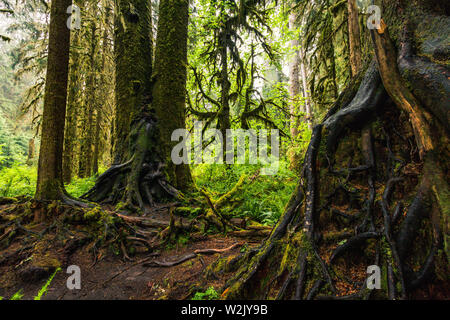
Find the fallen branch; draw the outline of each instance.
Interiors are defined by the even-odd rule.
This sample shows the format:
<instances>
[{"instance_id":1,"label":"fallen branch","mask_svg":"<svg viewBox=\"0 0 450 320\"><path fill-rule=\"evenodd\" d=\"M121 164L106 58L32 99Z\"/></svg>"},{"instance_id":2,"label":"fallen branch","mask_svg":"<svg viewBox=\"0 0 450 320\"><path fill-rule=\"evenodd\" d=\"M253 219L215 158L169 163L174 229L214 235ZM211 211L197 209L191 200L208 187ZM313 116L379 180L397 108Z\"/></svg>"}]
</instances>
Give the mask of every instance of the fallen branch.
<instances>
[{"instance_id":1,"label":"fallen branch","mask_svg":"<svg viewBox=\"0 0 450 320\"><path fill-rule=\"evenodd\" d=\"M184 262L197 257L200 254L208 254L223 253L231 250L237 247L242 245L242 243L236 243L231 246L227 248L221 249L200 249L196 250L192 253L187 254L176 260L167 262L168 261L153 261L146 263L143 264L144 267L170 267L178 265Z\"/></svg>"}]
</instances>

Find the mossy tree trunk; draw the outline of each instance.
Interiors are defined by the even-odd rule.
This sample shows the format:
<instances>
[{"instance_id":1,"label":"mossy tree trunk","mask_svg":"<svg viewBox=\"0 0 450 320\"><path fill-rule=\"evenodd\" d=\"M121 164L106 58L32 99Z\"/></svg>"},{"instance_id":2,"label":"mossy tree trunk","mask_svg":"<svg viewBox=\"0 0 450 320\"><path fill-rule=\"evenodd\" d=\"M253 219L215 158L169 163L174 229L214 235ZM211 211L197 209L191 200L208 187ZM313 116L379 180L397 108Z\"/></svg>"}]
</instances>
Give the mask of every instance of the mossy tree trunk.
<instances>
[{"instance_id":1,"label":"mossy tree trunk","mask_svg":"<svg viewBox=\"0 0 450 320\"><path fill-rule=\"evenodd\" d=\"M151 3L147 0L119 0L116 2L115 15L115 23L114 51L116 67L115 97L116 105L114 144L114 163L118 164L128 161L131 156L129 148L130 143L129 139L132 122L138 117L145 103L148 103L151 97L152 58L153 54L151 14Z\"/></svg>"},{"instance_id":2,"label":"mossy tree trunk","mask_svg":"<svg viewBox=\"0 0 450 320\"><path fill-rule=\"evenodd\" d=\"M131 42L134 38L135 43L151 44L150 25L146 30L142 24L150 22L149 2L138 3L145 10L125 11L134 6L124 4L120 6L123 17L116 17L116 47L125 46L116 50L116 100L117 105L116 120L116 160L120 160L121 164L115 164L99 177L95 185L84 197L92 201L115 204L122 202L126 208L148 213L149 208L160 202L178 197L179 192L174 186L184 188L191 180L188 167L173 165L170 157L171 149L171 135L173 130L185 128L184 115L186 84L188 4L187 0L161 1L159 12L158 35L155 59L155 70L152 83L149 63L150 51L143 51ZM131 29L127 29L128 35L119 33L117 28L122 28L124 19ZM125 50L131 50L128 56L123 56ZM123 99L128 95L129 100Z\"/></svg>"},{"instance_id":3,"label":"mossy tree trunk","mask_svg":"<svg viewBox=\"0 0 450 320\"><path fill-rule=\"evenodd\" d=\"M97 25L94 20L89 25L90 33L89 42L90 46L88 54L88 73L86 83L86 93L84 105L84 118L81 136L82 136L81 140L79 164L79 170L78 175L82 178L90 177L92 173L93 163L93 153L94 131L95 124L94 117L96 91L95 74L98 71L96 66L97 44Z\"/></svg>"},{"instance_id":4,"label":"mossy tree trunk","mask_svg":"<svg viewBox=\"0 0 450 320\"><path fill-rule=\"evenodd\" d=\"M305 116L304 118L307 123L310 130L312 130L313 124L313 116L311 110L311 103L310 96L308 91L307 78L307 68L306 53L304 49L300 49L300 75L302 83L303 95L305 99L305 103L304 108Z\"/></svg>"},{"instance_id":5,"label":"mossy tree trunk","mask_svg":"<svg viewBox=\"0 0 450 320\"><path fill-rule=\"evenodd\" d=\"M160 1L155 58L153 98L152 105L156 112L156 116L160 124L159 129L161 156L166 165L166 172L168 177L168 181L178 188L183 189L189 186L192 181L190 173L189 166L185 164L175 166L171 159L171 151L173 146L179 142L171 142L172 132L177 129L185 129L185 110L187 67L187 48L189 5L189 0L176 0L172 1Z\"/></svg>"},{"instance_id":6,"label":"mossy tree trunk","mask_svg":"<svg viewBox=\"0 0 450 320\"><path fill-rule=\"evenodd\" d=\"M75 160L75 142L77 134L78 113L81 111L78 108L80 85L79 81L80 79L79 73L80 61L80 56L78 47L80 42L80 36L78 32L74 32L71 41L72 44L71 49L71 58L69 80L69 86L68 93L66 123L65 127L64 142L63 165L63 179L64 183L70 183L72 179Z\"/></svg>"},{"instance_id":7,"label":"mossy tree trunk","mask_svg":"<svg viewBox=\"0 0 450 320\"><path fill-rule=\"evenodd\" d=\"M103 119L103 113L100 107L97 108L96 117L95 131L94 140L94 147L92 163L92 174L94 175L98 174L99 167L100 145L101 138L100 135L101 130L101 126Z\"/></svg>"},{"instance_id":8,"label":"mossy tree trunk","mask_svg":"<svg viewBox=\"0 0 450 320\"><path fill-rule=\"evenodd\" d=\"M104 154L107 149L104 142L109 140L105 135L105 127L108 123L107 115L108 109L104 102L109 98L109 91L105 90L97 93L96 110L96 117L93 159L92 172L93 175L97 175L99 170L99 166ZM112 51L112 46L109 41L111 17L112 9L109 2L105 0L105 8L102 25L103 31L101 39L102 41L101 48L102 46L100 68L100 75L97 80L97 88L108 88L110 83L110 76L107 68L111 66L107 58Z\"/></svg>"},{"instance_id":9,"label":"mossy tree trunk","mask_svg":"<svg viewBox=\"0 0 450 320\"><path fill-rule=\"evenodd\" d=\"M29 139L28 147L27 162L25 162L29 165L31 165L35 157L35 138L33 137Z\"/></svg>"},{"instance_id":10,"label":"mossy tree trunk","mask_svg":"<svg viewBox=\"0 0 450 320\"><path fill-rule=\"evenodd\" d=\"M70 31L67 27L66 23L68 16L66 12L67 8L72 4L72 0L54 0L51 5L47 69L44 102L44 107L42 121L42 130L38 169L38 177L35 198L39 200L61 200L64 196L64 190L62 178L62 161L66 107L70 40Z\"/></svg>"},{"instance_id":11,"label":"mossy tree trunk","mask_svg":"<svg viewBox=\"0 0 450 320\"><path fill-rule=\"evenodd\" d=\"M221 87L220 100L220 109L218 113L217 120L217 128L221 131L222 137L226 137L226 130L231 128L230 113L230 94L231 84L229 80L228 67L228 49L226 44L227 40L227 32L223 31L220 38L220 63L221 67L220 74L220 83ZM226 159L226 142L222 144L223 147L222 152L224 163Z\"/></svg>"},{"instance_id":12,"label":"mossy tree trunk","mask_svg":"<svg viewBox=\"0 0 450 320\"><path fill-rule=\"evenodd\" d=\"M290 115L290 132L292 139L296 140L298 133L299 119L300 91L300 75L299 71L300 65L299 40L298 38L295 38L290 41L290 45L292 48L296 48L291 59L289 67L289 81ZM289 16L289 29L293 32L298 29L298 22L297 24L298 14L293 9Z\"/></svg>"},{"instance_id":13,"label":"mossy tree trunk","mask_svg":"<svg viewBox=\"0 0 450 320\"><path fill-rule=\"evenodd\" d=\"M348 26L349 44L350 60L350 64L353 77L359 72L362 63L361 48L360 32L359 28L358 11L356 4L356 0L348 0Z\"/></svg>"},{"instance_id":14,"label":"mossy tree trunk","mask_svg":"<svg viewBox=\"0 0 450 320\"><path fill-rule=\"evenodd\" d=\"M448 106L447 98L450 94L448 62L448 43L441 35L450 29L449 11L442 10L430 0L397 3L382 1L383 21L380 29L372 31L373 46L376 57L368 67L364 67L339 96L321 124L315 126L310 144L305 157L302 177L283 214L271 235L259 248L243 256L242 265L233 278L224 287L223 298L263 299L267 298L288 299L350 299L375 298L403 299L421 297L421 289L432 281L435 292L445 292L448 279L450 194L448 188L448 125L439 116ZM370 264L381 267L382 290L368 290L366 269Z\"/></svg>"}]
</instances>

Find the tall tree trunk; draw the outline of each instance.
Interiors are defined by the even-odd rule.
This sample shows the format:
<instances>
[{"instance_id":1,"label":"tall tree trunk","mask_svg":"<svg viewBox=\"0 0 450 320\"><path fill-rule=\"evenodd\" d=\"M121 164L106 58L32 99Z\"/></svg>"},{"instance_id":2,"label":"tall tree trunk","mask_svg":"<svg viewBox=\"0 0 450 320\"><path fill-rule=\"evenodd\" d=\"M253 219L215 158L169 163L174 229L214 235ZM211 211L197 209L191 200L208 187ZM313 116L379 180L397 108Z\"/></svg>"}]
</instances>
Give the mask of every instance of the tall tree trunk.
<instances>
[{"instance_id":1,"label":"tall tree trunk","mask_svg":"<svg viewBox=\"0 0 450 320\"><path fill-rule=\"evenodd\" d=\"M337 82L336 68L335 49L334 45L331 41L329 44L329 50L330 54L329 57L329 61L330 65L328 70L331 74L332 89L333 97L336 100L339 94Z\"/></svg>"},{"instance_id":2,"label":"tall tree trunk","mask_svg":"<svg viewBox=\"0 0 450 320\"><path fill-rule=\"evenodd\" d=\"M102 117L103 113L100 107L98 107L97 110L96 119L96 123L94 139L94 147L92 163L92 174L94 175L98 174L99 166L100 146L100 140Z\"/></svg>"},{"instance_id":3,"label":"tall tree trunk","mask_svg":"<svg viewBox=\"0 0 450 320\"><path fill-rule=\"evenodd\" d=\"M296 48L290 62L289 67L289 84L290 108L291 119L290 120L290 131L292 139L296 140L298 133L299 120L300 94L300 84L299 80L300 76L299 69L301 61L300 62L299 43L299 39L295 36L290 42L290 48ZM294 33L298 28L297 20L298 14L293 9L289 16L289 30Z\"/></svg>"},{"instance_id":4,"label":"tall tree trunk","mask_svg":"<svg viewBox=\"0 0 450 320\"><path fill-rule=\"evenodd\" d=\"M53 0L51 6L47 69L44 102L44 107L42 121L42 130L38 169L38 177L35 198L39 200L55 200L62 199L64 195L64 190L62 178L62 161L66 107L68 74L69 53L70 47L70 31L67 27L66 22L68 17L66 11L71 4L73 0Z\"/></svg>"},{"instance_id":5,"label":"tall tree trunk","mask_svg":"<svg viewBox=\"0 0 450 320\"><path fill-rule=\"evenodd\" d=\"M30 165L32 164L33 160L35 157L35 141L34 137L29 139L28 153L27 158L27 164Z\"/></svg>"},{"instance_id":6,"label":"tall tree trunk","mask_svg":"<svg viewBox=\"0 0 450 320\"><path fill-rule=\"evenodd\" d=\"M79 109L80 89L80 84L81 80L80 73L80 55L79 51L80 41L80 32L74 32L71 39L71 50L70 54L71 60L69 71L69 76L66 119L64 139L63 164L63 183L70 183L74 174L76 153L75 150L75 144L77 136L77 129Z\"/></svg>"},{"instance_id":7,"label":"tall tree trunk","mask_svg":"<svg viewBox=\"0 0 450 320\"><path fill-rule=\"evenodd\" d=\"M128 42L130 38L124 37L123 30L118 32L116 27L116 79L120 83L116 83L117 114L116 119L116 139L123 139L116 142L116 155L123 158L124 153L126 161L120 164L114 164L98 178L94 187L82 197L98 202L113 203L123 202L129 210L140 210L145 214L149 213L149 208L160 202L178 197L179 193L171 184L185 185L190 177L183 167L174 167L170 157L171 149L169 144L173 130L184 128L184 108L186 88L188 1L184 0L160 1L158 36L155 61L153 97L147 96L150 83L147 71L151 66L148 62L152 55L146 55L142 49L138 50ZM124 4L120 6L123 17L116 17L117 28L122 28L123 19L128 24L139 24L139 29L127 29L128 37L140 35L139 43L151 45L149 29L144 28L150 21L148 2L138 4L146 10L130 11L130 7ZM121 56L127 50L131 50L130 57ZM120 136L129 131L126 138ZM124 126L127 121L128 127ZM126 131L121 132L120 128Z\"/></svg>"},{"instance_id":8,"label":"tall tree trunk","mask_svg":"<svg viewBox=\"0 0 450 320\"><path fill-rule=\"evenodd\" d=\"M230 110L229 99L231 84L229 80L228 71L228 50L226 44L227 34L225 30L222 30L222 36L220 40L221 43L220 48L220 59L221 63L220 72L221 73L220 78L221 91L220 104L220 109L218 113L217 125L222 135L223 139L227 138L226 137L226 130L231 129L230 116ZM222 152L224 163L226 159L226 143L222 143Z\"/></svg>"},{"instance_id":9,"label":"tall tree trunk","mask_svg":"<svg viewBox=\"0 0 450 320\"><path fill-rule=\"evenodd\" d=\"M102 98L106 98L106 92L100 92L100 103L97 104L96 122L95 135L94 147L93 162L93 173L94 175L98 174L100 157L101 147L100 149L101 140L101 136L103 117L103 105L101 101L106 101ZM105 72L106 62L106 56L108 53L108 30L110 18L110 14L111 8L107 7L106 6L105 11L104 28L102 38L102 50L101 71L99 85L104 85L106 82L106 76Z\"/></svg>"},{"instance_id":10,"label":"tall tree trunk","mask_svg":"<svg viewBox=\"0 0 450 320\"><path fill-rule=\"evenodd\" d=\"M348 25L350 60L350 64L351 68L352 76L356 75L360 69L362 61L361 50L360 32L359 28L358 11L356 4L356 0L348 0Z\"/></svg>"},{"instance_id":11,"label":"tall tree trunk","mask_svg":"<svg viewBox=\"0 0 450 320\"><path fill-rule=\"evenodd\" d=\"M161 1L159 9L158 30L155 57L155 81L153 93L153 104L159 124L160 144L162 151L162 157L167 166L167 172L170 182L178 188L183 189L187 187L191 182L189 166L185 164L175 166L171 159L171 153L172 147L178 142L172 142L171 139L172 132L177 129L185 129L185 101L186 97L187 61L187 47L189 4L189 0L174 0L172 1Z\"/></svg>"},{"instance_id":12,"label":"tall tree trunk","mask_svg":"<svg viewBox=\"0 0 450 320\"><path fill-rule=\"evenodd\" d=\"M151 12L151 3L147 0L118 0L116 3L115 14L115 28L114 51L116 66L116 78L115 87L116 111L114 143L114 163L119 163L127 161L131 156L128 151L130 142L129 137L131 130L132 121L139 116L141 110L144 104L150 102L151 94L152 60L152 35Z\"/></svg>"},{"instance_id":13,"label":"tall tree trunk","mask_svg":"<svg viewBox=\"0 0 450 320\"><path fill-rule=\"evenodd\" d=\"M80 160L79 177L83 178L90 177L92 173L93 159L93 153L94 131L95 124L94 117L94 113L96 101L96 91L95 74L97 70L95 65L96 61L97 40L96 35L97 27L95 22L93 21L90 26L90 47L88 55L89 60L88 71L86 86L85 113L85 117L83 125L83 129L80 153Z\"/></svg>"},{"instance_id":14,"label":"tall tree trunk","mask_svg":"<svg viewBox=\"0 0 450 320\"><path fill-rule=\"evenodd\" d=\"M305 118L307 123L310 130L312 130L313 125L313 121L311 107L311 101L308 88L307 74L306 53L302 48L300 52L301 53L300 60L300 73L302 81L303 95L305 99L305 108L304 106L305 114Z\"/></svg>"}]
</instances>

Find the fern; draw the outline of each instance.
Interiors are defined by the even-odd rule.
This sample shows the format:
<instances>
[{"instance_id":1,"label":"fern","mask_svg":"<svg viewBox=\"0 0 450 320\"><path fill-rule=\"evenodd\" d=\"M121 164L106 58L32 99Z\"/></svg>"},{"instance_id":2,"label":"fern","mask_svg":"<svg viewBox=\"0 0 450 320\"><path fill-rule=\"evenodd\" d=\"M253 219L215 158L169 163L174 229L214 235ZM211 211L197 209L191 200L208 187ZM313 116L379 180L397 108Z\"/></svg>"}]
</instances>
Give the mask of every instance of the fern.
<instances>
[{"instance_id":1,"label":"fern","mask_svg":"<svg viewBox=\"0 0 450 320\"><path fill-rule=\"evenodd\" d=\"M205 292L197 292L194 296L192 300L214 300L219 299L219 294L215 291L214 287L210 286Z\"/></svg>"},{"instance_id":2,"label":"fern","mask_svg":"<svg viewBox=\"0 0 450 320\"><path fill-rule=\"evenodd\" d=\"M22 291L22 289L21 289L14 294L13 295L10 299L11 300L21 300L24 295Z\"/></svg>"},{"instance_id":3,"label":"fern","mask_svg":"<svg viewBox=\"0 0 450 320\"><path fill-rule=\"evenodd\" d=\"M61 268L57 268L44 285L40 290L37 295L37 296L34 297L34 300L41 300L42 296L46 294L49 286L51 283L57 272L61 271Z\"/></svg>"}]
</instances>

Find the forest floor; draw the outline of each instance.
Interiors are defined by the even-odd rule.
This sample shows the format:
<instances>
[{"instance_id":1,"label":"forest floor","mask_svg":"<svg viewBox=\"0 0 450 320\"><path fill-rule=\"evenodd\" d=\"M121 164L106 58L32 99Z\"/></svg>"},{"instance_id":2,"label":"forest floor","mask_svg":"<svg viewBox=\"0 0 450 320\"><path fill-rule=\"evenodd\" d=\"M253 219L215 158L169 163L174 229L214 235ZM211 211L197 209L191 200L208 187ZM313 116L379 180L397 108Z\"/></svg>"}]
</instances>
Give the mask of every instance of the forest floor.
<instances>
[{"instance_id":1,"label":"forest floor","mask_svg":"<svg viewBox=\"0 0 450 320\"><path fill-rule=\"evenodd\" d=\"M46 294L42 296L42 300L81 299L108 300L117 299L152 299L192 299L196 292L204 292L211 287L218 291L232 274L215 274L213 279L205 277L205 269L212 263L223 257L237 256L244 248L247 250L256 246L261 242L261 238L245 239L221 234L207 235L190 239L184 243L179 243L163 246L149 253L137 253L129 259L124 257L122 253L114 254L109 250L95 250L97 254L93 253L92 244L80 245L73 251L67 249L67 239L61 242L59 234L49 232L38 241L31 243L22 238L15 239L9 246L0 250L0 296L7 300L19 291L23 300L33 299L48 281L57 265L61 267L49 284ZM69 265L79 266L81 271L81 289L67 289L67 279L72 275L65 272ZM218 253L201 254L173 266L155 266L153 262L162 263L177 261L199 250L212 249ZM38 232L44 227L31 227L27 226L27 230ZM1 211L9 206L0 206ZM70 230L78 237L76 230ZM162 220L162 215L158 215L157 219Z\"/></svg>"},{"instance_id":2,"label":"forest floor","mask_svg":"<svg viewBox=\"0 0 450 320\"><path fill-rule=\"evenodd\" d=\"M225 264L232 265L231 260L242 252L259 246L263 237L238 237L221 233L192 236L182 241L166 243L151 251L126 255L119 249L115 254L107 247L95 248L93 241L82 242L84 229L72 226L68 237L61 232L49 231L38 237L35 235L48 228L48 224L33 224L22 220L23 224L17 229L16 234L0 223L5 231L0 232L0 298L9 299L20 291L20 298L25 300L34 299L45 285L49 283L47 290L41 299L46 300L122 300L193 299L196 293L203 293L212 287L219 293L233 272L210 272L205 272L210 265L222 258ZM338 269L339 273L347 275L348 279L334 279L339 295L347 295L355 293L358 287L351 283L364 281L366 265L362 260L355 258L364 255L355 253L353 258L344 258ZM436 283L431 282L416 292L411 298L416 299L449 299L448 284ZM70 290L67 286L67 280L72 275L65 272L70 265L77 265L81 271L81 288ZM18 211L14 205L0 205L0 222ZM150 217L168 223L169 216L167 211L160 211ZM321 253L327 263L334 246L324 246ZM61 267L52 280L51 276L57 267ZM5 238L11 238L9 245L5 246Z\"/></svg>"},{"instance_id":3,"label":"forest floor","mask_svg":"<svg viewBox=\"0 0 450 320\"><path fill-rule=\"evenodd\" d=\"M202 279L203 272L207 266L219 258L238 254L241 248L237 247L232 250L220 254L199 256L178 265L170 267L149 267L135 261L125 261L119 257L109 255L94 264L92 254L83 249L72 255L69 264L77 264L81 270L81 289L69 290L65 284L70 274L66 274L64 269L56 274L48 289L48 293L42 298L43 300L80 299L108 300L119 299L149 299L153 300L160 299L185 299L192 298L196 292L203 292L211 286L217 290L222 287L227 279L227 275L220 276L215 280ZM230 237L210 236L202 240L191 243L181 248L164 251L152 259L162 261L176 259L197 249L211 248L222 249L232 245L241 240ZM48 279L45 278L37 282L17 281L14 286L7 288L0 288L1 295L7 297L11 296L21 288L24 295L22 299L33 299ZM0 270L0 274L5 274L5 269L9 269L13 266L2 266Z\"/></svg>"}]
</instances>

